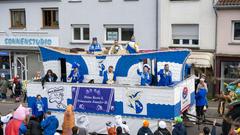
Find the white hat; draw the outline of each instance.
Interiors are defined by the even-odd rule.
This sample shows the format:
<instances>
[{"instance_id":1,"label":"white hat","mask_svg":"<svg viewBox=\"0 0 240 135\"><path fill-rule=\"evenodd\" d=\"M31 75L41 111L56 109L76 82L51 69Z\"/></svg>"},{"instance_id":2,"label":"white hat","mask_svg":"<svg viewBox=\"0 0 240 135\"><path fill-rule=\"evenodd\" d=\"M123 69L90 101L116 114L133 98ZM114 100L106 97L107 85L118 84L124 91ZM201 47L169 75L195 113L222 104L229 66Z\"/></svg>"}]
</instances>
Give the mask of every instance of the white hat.
<instances>
[{"instance_id":1,"label":"white hat","mask_svg":"<svg viewBox=\"0 0 240 135\"><path fill-rule=\"evenodd\" d=\"M53 135L59 135L61 134L57 132Z\"/></svg>"},{"instance_id":2,"label":"white hat","mask_svg":"<svg viewBox=\"0 0 240 135\"><path fill-rule=\"evenodd\" d=\"M9 122L13 115L12 114L12 113L9 114L5 116L2 116L1 118L1 122L3 122L5 124Z\"/></svg>"},{"instance_id":3,"label":"white hat","mask_svg":"<svg viewBox=\"0 0 240 135\"><path fill-rule=\"evenodd\" d=\"M161 129L165 129L167 126L165 121L161 121L159 122L159 126Z\"/></svg>"},{"instance_id":4,"label":"white hat","mask_svg":"<svg viewBox=\"0 0 240 135\"><path fill-rule=\"evenodd\" d=\"M204 82L205 80L206 79L202 78L199 80Z\"/></svg>"},{"instance_id":5,"label":"white hat","mask_svg":"<svg viewBox=\"0 0 240 135\"><path fill-rule=\"evenodd\" d=\"M146 68L150 69L150 66L148 64L144 64L143 67L148 67Z\"/></svg>"},{"instance_id":6,"label":"white hat","mask_svg":"<svg viewBox=\"0 0 240 135\"><path fill-rule=\"evenodd\" d=\"M5 74L3 72L1 75L2 78L5 78Z\"/></svg>"}]
</instances>

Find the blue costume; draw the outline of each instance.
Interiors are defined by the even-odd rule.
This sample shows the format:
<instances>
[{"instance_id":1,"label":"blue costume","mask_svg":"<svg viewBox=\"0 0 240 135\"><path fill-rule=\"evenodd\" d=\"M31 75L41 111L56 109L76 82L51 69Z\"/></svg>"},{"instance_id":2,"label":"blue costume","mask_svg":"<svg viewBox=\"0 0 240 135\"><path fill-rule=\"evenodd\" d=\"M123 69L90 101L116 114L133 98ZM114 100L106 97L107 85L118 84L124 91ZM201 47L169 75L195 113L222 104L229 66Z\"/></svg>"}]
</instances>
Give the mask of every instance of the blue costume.
<instances>
[{"instance_id":1,"label":"blue costume","mask_svg":"<svg viewBox=\"0 0 240 135\"><path fill-rule=\"evenodd\" d=\"M158 86L168 86L173 84L172 81L172 75L171 71L168 71L168 74L166 74L164 69L161 69L158 73L159 76L160 74L160 80L158 84Z\"/></svg>"},{"instance_id":2,"label":"blue costume","mask_svg":"<svg viewBox=\"0 0 240 135\"><path fill-rule=\"evenodd\" d=\"M138 44L134 41L132 41L128 43L126 49L130 54L135 53L137 53L138 48Z\"/></svg>"},{"instance_id":3,"label":"blue costume","mask_svg":"<svg viewBox=\"0 0 240 135\"><path fill-rule=\"evenodd\" d=\"M59 125L59 123L58 119L54 116L49 116L41 122L41 126L44 130L44 135L54 135Z\"/></svg>"},{"instance_id":4,"label":"blue costume","mask_svg":"<svg viewBox=\"0 0 240 135\"><path fill-rule=\"evenodd\" d=\"M207 101L206 97L207 93L207 90L203 88L200 88L198 91L198 93L197 91L195 96L196 102L196 106L203 106L207 105Z\"/></svg>"},{"instance_id":5,"label":"blue costume","mask_svg":"<svg viewBox=\"0 0 240 135\"><path fill-rule=\"evenodd\" d=\"M38 100L38 98L34 104L33 103L32 110L32 114L36 117L40 117L38 116L45 115L43 114L47 111L47 107L46 102L45 104L42 100Z\"/></svg>"},{"instance_id":6,"label":"blue costume","mask_svg":"<svg viewBox=\"0 0 240 135\"><path fill-rule=\"evenodd\" d=\"M104 71L103 76L103 84L107 84L108 79L109 81L108 75L108 71ZM114 71L113 74L113 80L116 81L116 77Z\"/></svg>"},{"instance_id":7,"label":"blue costume","mask_svg":"<svg viewBox=\"0 0 240 135\"><path fill-rule=\"evenodd\" d=\"M74 70L76 68L80 69L79 68L79 67L75 62L72 66L72 69L70 75L69 74L68 78L71 78L71 83L78 83L76 82L82 83L84 78L84 77L79 71L75 73Z\"/></svg>"},{"instance_id":8,"label":"blue costume","mask_svg":"<svg viewBox=\"0 0 240 135\"><path fill-rule=\"evenodd\" d=\"M147 86L151 84L152 80L150 73L146 72L140 72L138 68L137 73L140 77L141 75L141 86Z\"/></svg>"},{"instance_id":9,"label":"blue costume","mask_svg":"<svg viewBox=\"0 0 240 135\"><path fill-rule=\"evenodd\" d=\"M101 47L102 46L98 43L94 44L91 44L89 47L89 52L92 53L97 52L101 52L102 51Z\"/></svg>"}]
</instances>

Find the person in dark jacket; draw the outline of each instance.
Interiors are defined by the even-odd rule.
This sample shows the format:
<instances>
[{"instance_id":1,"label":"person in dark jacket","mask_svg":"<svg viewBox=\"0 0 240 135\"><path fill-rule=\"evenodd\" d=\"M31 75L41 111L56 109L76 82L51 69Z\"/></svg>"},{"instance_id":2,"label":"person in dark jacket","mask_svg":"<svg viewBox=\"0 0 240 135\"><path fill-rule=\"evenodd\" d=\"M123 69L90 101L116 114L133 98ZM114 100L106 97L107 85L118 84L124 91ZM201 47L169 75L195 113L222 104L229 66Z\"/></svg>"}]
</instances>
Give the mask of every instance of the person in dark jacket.
<instances>
[{"instance_id":1,"label":"person in dark jacket","mask_svg":"<svg viewBox=\"0 0 240 135\"><path fill-rule=\"evenodd\" d=\"M145 120L143 122L143 126L139 129L137 135L153 135L153 134L150 128L149 127L149 121Z\"/></svg>"},{"instance_id":2,"label":"person in dark jacket","mask_svg":"<svg viewBox=\"0 0 240 135\"><path fill-rule=\"evenodd\" d=\"M160 74L160 79L158 85L159 86L169 86L173 84L172 79L172 73L169 69L169 65L167 64L165 64L164 67L164 69L161 69L158 73L159 76Z\"/></svg>"},{"instance_id":3,"label":"person in dark jacket","mask_svg":"<svg viewBox=\"0 0 240 135\"><path fill-rule=\"evenodd\" d=\"M44 87L45 82L56 82L58 78L56 74L54 73L53 72L51 69L49 69L44 77L43 76L41 83L42 81L42 85L43 89Z\"/></svg>"},{"instance_id":4,"label":"person in dark jacket","mask_svg":"<svg viewBox=\"0 0 240 135\"><path fill-rule=\"evenodd\" d=\"M207 101L206 97L207 93L207 87L205 81L204 83L204 79L200 79L200 84L199 82L195 97L196 101L196 108L197 116L202 118L204 114L204 110L203 110L205 105L207 105Z\"/></svg>"},{"instance_id":5,"label":"person in dark jacket","mask_svg":"<svg viewBox=\"0 0 240 135\"><path fill-rule=\"evenodd\" d=\"M216 125L215 127L216 123L216 120L214 120L211 133L210 134L210 129L208 127L204 127L203 130L204 135L216 135Z\"/></svg>"},{"instance_id":6,"label":"person in dark jacket","mask_svg":"<svg viewBox=\"0 0 240 135\"><path fill-rule=\"evenodd\" d=\"M29 124L28 122L28 126L27 126L30 131L30 135L42 135L42 130L40 124L40 123L36 117L32 116L30 119Z\"/></svg>"},{"instance_id":7,"label":"person in dark jacket","mask_svg":"<svg viewBox=\"0 0 240 135\"><path fill-rule=\"evenodd\" d=\"M40 123L43 119L43 117L47 110L47 107L45 103L44 105L44 101L43 103L41 95L37 95L36 98L36 100L32 107L32 112L33 116L35 116L38 120Z\"/></svg>"},{"instance_id":8,"label":"person in dark jacket","mask_svg":"<svg viewBox=\"0 0 240 135\"><path fill-rule=\"evenodd\" d=\"M167 127L167 125L165 121L160 121L158 127L159 125L158 129L154 132L154 135L171 135L171 134L166 127Z\"/></svg>"},{"instance_id":9,"label":"person in dark jacket","mask_svg":"<svg viewBox=\"0 0 240 135\"><path fill-rule=\"evenodd\" d=\"M41 126L44 131L44 135L54 135L59 125L59 121L58 120L55 116L51 115L51 113L49 110L45 115L45 119L41 122Z\"/></svg>"},{"instance_id":10,"label":"person in dark jacket","mask_svg":"<svg viewBox=\"0 0 240 135\"><path fill-rule=\"evenodd\" d=\"M183 119L180 117L176 117L175 119L175 123L176 123L173 128L172 135L187 135L187 132L185 126L183 124Z\"/></svg>"}]
</instances>

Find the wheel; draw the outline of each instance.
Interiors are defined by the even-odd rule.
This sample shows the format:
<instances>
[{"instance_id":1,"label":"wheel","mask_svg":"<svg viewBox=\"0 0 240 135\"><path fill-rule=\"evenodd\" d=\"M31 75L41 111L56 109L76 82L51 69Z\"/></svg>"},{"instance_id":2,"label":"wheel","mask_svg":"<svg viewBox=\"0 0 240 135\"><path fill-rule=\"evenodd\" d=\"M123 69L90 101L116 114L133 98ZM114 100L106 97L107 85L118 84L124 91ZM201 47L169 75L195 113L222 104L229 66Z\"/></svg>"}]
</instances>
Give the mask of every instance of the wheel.
<instances>
[{"instance_id":1,"label":"wheel","mask_svg":"<svg viewBox=\"0 0 240 135\"><path fill-rule=\"evenodd\" d=\"M240 123L240 105L237 106L233 108L235 109L230 110L226 115L223 121L222 128L223 135L228 135L230 130L231 130L232 124L233 122L237 122Z\"/></svg>"}]
</instances>

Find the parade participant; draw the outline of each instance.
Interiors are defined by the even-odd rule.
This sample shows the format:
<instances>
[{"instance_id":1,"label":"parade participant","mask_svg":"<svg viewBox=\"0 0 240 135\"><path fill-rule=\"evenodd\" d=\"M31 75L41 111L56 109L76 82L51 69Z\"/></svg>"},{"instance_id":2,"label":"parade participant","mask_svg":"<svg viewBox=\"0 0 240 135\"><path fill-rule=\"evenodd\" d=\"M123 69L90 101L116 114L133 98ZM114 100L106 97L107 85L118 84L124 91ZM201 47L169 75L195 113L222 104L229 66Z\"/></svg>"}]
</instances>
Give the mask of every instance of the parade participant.
<instances>
[{"instance_id":1,"label":"parade participant","mask_svg":"<svg viewBox=\"0 0 240 135\"><path fill-rule=\"evenodd\" d=\"M59 125L58 119L54 116L50 114L52 113L49 111L45 114L45 117L43 121L41 122L41 126L44 131L44 135L54 135Z\"/></svg>"},{"instance_id":2,"label":"parade participant","mask_svg":"<svg viewBox=\"0 0 240 135\"><path fill-rule=\"evenodd\" d=\"M204 81L207 85L206 79L206 75L202 73L199 78L195 81L195 94L197 89L199 82L200 84L200 79L204 79Z\"/></svg>"},{"instance_id":3,"label":"parade participant","mask_svg":"<svg viewBox=\"0 0 240 135\"><path fill-rule=\"evenodd\" d=\"M143 122L143 126L139 129L137 135L153 135L153 134L150 128L149 127L149 121L145 120Z\"/></svg>"},{"instance_id":4,"label":"parade participant","mask_svg":"<svg viewBox=\"0 0 240 135\"><path fill-rule=\"evenodd\" d=\"M109 66L108 69L108 71L104 71L103 78L103 84L114 84L116 80L116 78L115 74L113 70L113 66Z\"/></svg>"},{"instance_id":5,"label":"parade participant","mask_svg":"<svg viewBox=\"0 0 240 135\"><path fill-rule=\"evenodd\" d=\"M1 94L2 102L5 102L7 97L7 94L6 96L7 93L7 89L8 91L9 83L7 79L6 81L5 74L3 73L1 74L0 83L0 90Z\"/></svg>"},{"instance_id":6,"label":"parade participant","mask_svg":"<svg viewBox=\"0 0 240 135\"><path fill-rule=\"evenodd\" d=\"M114 43L111 47L108 54L110 55L113 54L117 54L121 51L124 50L122 46L122 45L119 44L117 40L114 40Z\"/></svg>"},{"instance_id":7,"label":"parade participant","mask_svg":"<svg viewBox=\"0 0 240 135\"><path fill-rule=\"evenodd\" d=\"M206 97L207 93L207 89L206 82L205 84L203 77L201 80L200 78L200 83L198 85L195 97L196 101L196 108L197 116L202 118L204 115L204 110L203 110L205 105L207 105L207 101Z\"/></svg>"},{"instance_id":8,"label":"parade participant","mask_svg":"<svg viewBox=\"0 0 240 135\"><path fill-rule=\"evenodd\" d=\"M140 69L137 69L137 73L140 77L141 75L141 86L149 86L150 85L152 81L151 74L149 73L150 69L150 66L148 64L144 64L143 68L143 72L140 72Z\"/></svg>"},{"instance_id":9,"label":"parade participant","mask_svg":"<svg viewBox=\"0 0 240 135\"><path fill-rule=\"evenodd\" d=\"M51 69L49 69L44 77L43 76L41 83L42 81L42 85L43 89L44 87L45 82L56 82L58 78L56 74L54 73L53 72Z\"/></svg>"},{"instance_id":10,"label":"parade participant","mask_svg":"<svg viewBox=\"0 0 240 135\"><path fill-rule=\"evenodd\" d=\"M88 128L87 130L89 123L88 119L86 115L84 115L80 116L77 120L76 124L79 128L79 134L77 135L88 135Z\"/></svg>"},{"instance_id":11,"label":"parade participant","mask_svg":"<svg viewBox=\"0 0 240 135\"><path fill-rule=\"evenodd\" d=\"M72 129L75 125L75 115L73 111L73 107L72 105L68 105L65 112L64 113L64 120L62 126L62 131L63 131L62 135L71 135L72 133Z\"/></svg>"},{"instance_id":12,"label":"parade participant","mask_svg":"<svg viewBox=\"0 0 240 135\"><path fill-rule=\"evenodd\" d=\"M84 79L84 77L79 71L80 66L76 63L73 63L71 72L68 77L68 80L71 80L71 83L82 83Z\"/></svg>"},{"instance_id":13,"label":"parade participant","mask_svg":"<svg viewBox=\"0 0 240 135\"><path fill-rule=\"evenodd\" d=\"M183 124L183 119L181 117L177 117L174 119L175 125L172 127L174 127L172 133L172 135L187 135L187 132L185 126Z\"/></svg>"},{"instance_id":14,"label":"parade participant","mask_svg":"<svg viewBox=\"0 0 240 135\"><path fill-rule=\"evenodd\" d=\"M136 43L134 35L133 37L132 35L131 40L127 45L126 49L128 53L132 54L133 53L138 53L139 51L139 47L138 43Z\"/></svg>"},{"instance_id":15,"label":"parade participant","mask_svg":"<svg viewBox=\"0 0 240 135\"><path fill-rule=\"evenodd\" d=\"M32 115L36 117L40 123L42 121L45 113L46 113L47 109L47 105L45 104L44 103L42 99L41 95L37 95L36 98L35 102L33 103L32 110Z\"/></svg>"},{"instance_id":16,"label":"parade participant","mask_svg":"<svg viewBox=\"0 0 240 135\"><path fill-rule=\"evenodd\" d=\"M25 121L27 117L29 114L29 109L24 107L21 105L20 105L13 114L13 119L10 120L6 126L5 133L7 135L21 135L26 133L27 132L27 128L24 121Z\"/></svg>"},{"instance_id":17,"label":"parade participant","mask_svg":"<svg viewBox=\"0 0 240 135\"><path fill-rule=\"evenodd\" d=\"M89 47L89 53L100 52L102 51L101 46L98 42L96 37L95 36L92 40L92 43Z\"/></svg>"},{"instance_id":18,"label":"parade participant","mask_svg":"<svg viewBox=\"0 0 240 135\"><path fill-rule=\"evenodd\" d=\"M25 104L27 97L27 86L28 82L29 81L26 80L22 81L22 90L24 97L23 101Z\"/></svg>"},{"instance_id":19,"label":"parade participant","mask_svg":"<svg viewBox=\"0 0 240 135\"><path fill-rule=\"evenodd\" d=\"M14 88L13 86L14 91L13 89L16 98L15 101L16 102L20 102L20 98L22 90L22 83L18 74L15 78L14 76L13 82Z\"/></svg>"},{"instance_id":20,"label":"parade participant","mask_svg":"<svg viewBox=\"0 0 240 135\"><path fill-rule=\"evenodd\" d=\"M154 135L170 135L172 134L168 131L166 122L164 121L160 121L158 125L159 127L158 128L154 133Z\"/></svg>"},{"instance_id":21,"label":"parade participant","mask_svg":"<svg viewBox=\"0 0 240 135\"><path fill-rule=\"evenodd\" d=\"M42 131L39 120L35 117L33 116L31 116L27 127L28 127L30 134L31 135L42 135Z\"/></svg>"},{"instance_id":22,"label":"parade participant","mask_svg":"<svg viewBox=\"0 0 240 135\"><path fill-rule=\"evenodd\" d=\"M159 76L160 74L160 79L158 85L161 86L168 86L173 84L172 81L172 74L170 70L169 71L169 66L170 65L166 64L164 65L164 69L161 69L158 73Z\"/></svg>"},{"instance_id":23,"label":"parade participant","mask_svg":"<svg viewBox=\"0 0 240 135\"><path fill-rule=\"evenodd\" d=\"M116 123L115 127L121 127L122 129L122 133L126 134L130 134L130 132L129 128L126 124L125 122L125 125L123 121L122 120L122 116L118 115L116 116L115 117L115 123L116 121L115 125Z\"/></svg>"}]
</instances>

